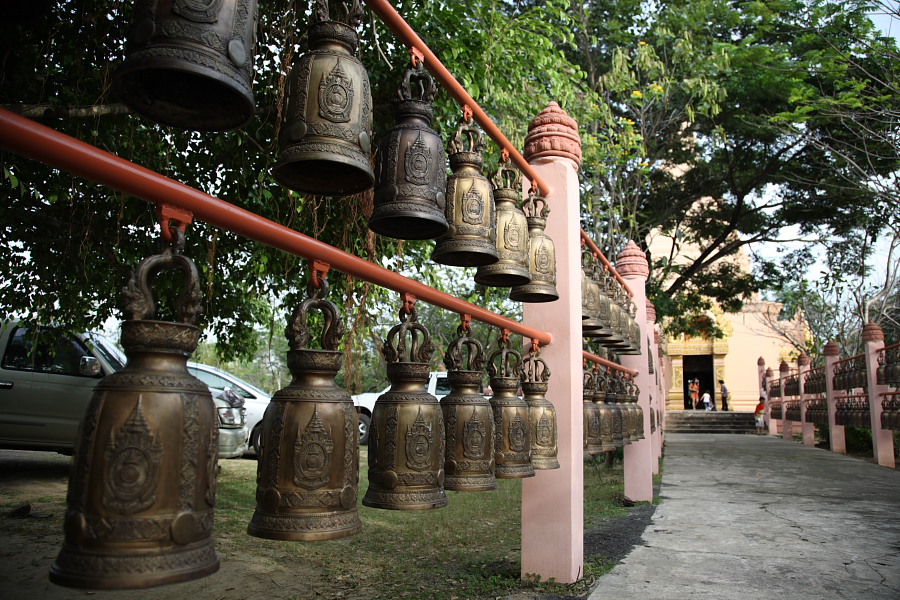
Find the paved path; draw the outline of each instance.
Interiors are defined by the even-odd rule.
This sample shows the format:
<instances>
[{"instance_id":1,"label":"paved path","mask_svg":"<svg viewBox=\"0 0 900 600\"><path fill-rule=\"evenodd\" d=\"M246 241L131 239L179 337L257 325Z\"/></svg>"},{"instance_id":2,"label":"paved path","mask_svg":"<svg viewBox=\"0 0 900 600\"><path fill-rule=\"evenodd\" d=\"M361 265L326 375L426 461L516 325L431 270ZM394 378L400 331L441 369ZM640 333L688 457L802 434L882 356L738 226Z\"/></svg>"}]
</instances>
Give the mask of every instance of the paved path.
<instances>
[{"instance_id":1,"label":"paved path","mask_svg":"<svg viewBox=\"0 0 900 600\"><path fill-rule=\"evenodd\" d=\"M623 562L602 578L589 600L772 599L900 599L900 472L862 461L769 436L710 434L671 434L667 435L660 504L643 536L644 545L636 547Z\"/></svg>"}]
</instances>

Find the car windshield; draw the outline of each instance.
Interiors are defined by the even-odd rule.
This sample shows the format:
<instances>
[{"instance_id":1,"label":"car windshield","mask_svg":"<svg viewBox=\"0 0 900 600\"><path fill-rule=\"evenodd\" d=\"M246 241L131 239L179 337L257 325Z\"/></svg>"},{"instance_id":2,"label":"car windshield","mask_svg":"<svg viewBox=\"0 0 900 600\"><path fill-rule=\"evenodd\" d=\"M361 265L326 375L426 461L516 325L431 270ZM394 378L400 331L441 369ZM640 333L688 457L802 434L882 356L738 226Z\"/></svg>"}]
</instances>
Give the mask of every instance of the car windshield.
<instances>
[{"instance_id":1,"label":"car windshield","mask_svg":"<svg viewBox=\"0 0 900 600\"><path fill-rule=\"evenodd\" d=\"M126 358L122 352L113 344L107 339L101 335L96 333L92 333L85 337L92 349L106 361L114 371L118 371L125 367Z\"/></svg>"}]
</instances>

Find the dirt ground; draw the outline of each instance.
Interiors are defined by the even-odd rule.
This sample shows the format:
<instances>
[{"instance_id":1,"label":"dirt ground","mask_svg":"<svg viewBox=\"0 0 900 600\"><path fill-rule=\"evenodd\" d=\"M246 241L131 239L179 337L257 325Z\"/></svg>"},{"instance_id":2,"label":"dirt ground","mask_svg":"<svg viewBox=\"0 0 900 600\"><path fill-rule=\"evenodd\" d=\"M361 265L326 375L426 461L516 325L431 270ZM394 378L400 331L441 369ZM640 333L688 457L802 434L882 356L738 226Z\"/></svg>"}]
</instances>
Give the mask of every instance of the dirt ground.
<instances>
[{"instance_id":1,"label":"dirt ground","mask_svg":"<svg viewBox=\"0 0 900 600\"><path fill-rule=\"evenodd\" d=\"M0 450L0 560L0 598L7 600L69 600L88 598L103 600L183 600L187 598L225 600L298 598L314 600L345 597L346 582L329 582L313 569L301 564L293 564L289 570L268 556L245 554L230 556L220 553L221 567L216 574L194 581L141 590L115 591L86 591L61 587L49 582L48 572L60 549L63 537L62 526L70 458L54 453L24 452ZM638 543L655 507L641 506L630 511L627 516L602 522L585 533L585 555L600 554L617 563ZM525 592L507 595L503 600L572 600L579 598ZM30 505L30 509L21 508L20 512L28 515L10 515L10 509Z\"/></svg>"}]
</instances>

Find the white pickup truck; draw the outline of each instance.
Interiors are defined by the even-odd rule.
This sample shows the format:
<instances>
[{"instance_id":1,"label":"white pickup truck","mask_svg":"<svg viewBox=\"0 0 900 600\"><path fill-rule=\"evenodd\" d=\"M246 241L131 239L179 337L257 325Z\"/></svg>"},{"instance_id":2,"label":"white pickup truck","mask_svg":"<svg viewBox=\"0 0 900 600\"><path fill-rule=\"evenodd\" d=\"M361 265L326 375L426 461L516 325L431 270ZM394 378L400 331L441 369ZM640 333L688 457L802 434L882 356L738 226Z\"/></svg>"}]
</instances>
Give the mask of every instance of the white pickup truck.
<instances>
[{"instance_id":1,"label":"white pickup truck","mask_svg":"<svg viewBox=\"0 0 900 600\"><path fill-rule=\"evenodd\" d=\"M374 393L365 393L352 396L353 401L359 416L359 422L360 444L367 444L372 413L376 401L379 397L390 389L389 385L381 391ZM427 388L427 392L433 395L439 400L450 393L451 391L447 377L447 372L430 372Z\"/></svg>"}]
</instances>

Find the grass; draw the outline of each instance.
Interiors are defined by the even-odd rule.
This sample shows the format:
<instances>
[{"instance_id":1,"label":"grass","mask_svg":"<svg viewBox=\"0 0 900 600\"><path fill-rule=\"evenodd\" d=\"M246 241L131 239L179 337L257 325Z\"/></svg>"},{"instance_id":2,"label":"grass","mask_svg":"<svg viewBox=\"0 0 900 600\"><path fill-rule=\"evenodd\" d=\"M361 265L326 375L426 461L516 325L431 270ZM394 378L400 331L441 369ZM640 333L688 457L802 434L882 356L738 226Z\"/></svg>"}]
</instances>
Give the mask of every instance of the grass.
<instances>
[{"instance_id":1,"label":"grass","mask_svg":"<svg viewBox=\"0 0 900 600\"><path fill-rule=\"evenodd\" d=\"M491 492L448 492L449 506L443 509L419 511L390 511L359 507L363 530L360 534L343 539L310 543L283 542L259 539L245 535L246 527L255 507L255 461L223 461L219 478L215 535L218 552L267 556L289 568L298 561L318 572L332 583L331 593L343 598L354 593L375 600L399 598L434 599L460 598L479 599L528 590L568 595L586 595L590 584L614 565L599 557L586 559L584 581L572 585L521 579L520 574L520 518L521 480L499 480L499 489ZM623 477L621 463L609 468L594 459L585 462L585 526L590 527L605 518L623 515L629 510L622 506ZM365 495L367 481L364 473L360 481L359 500Z\"/></svg>"}]
</instances>

